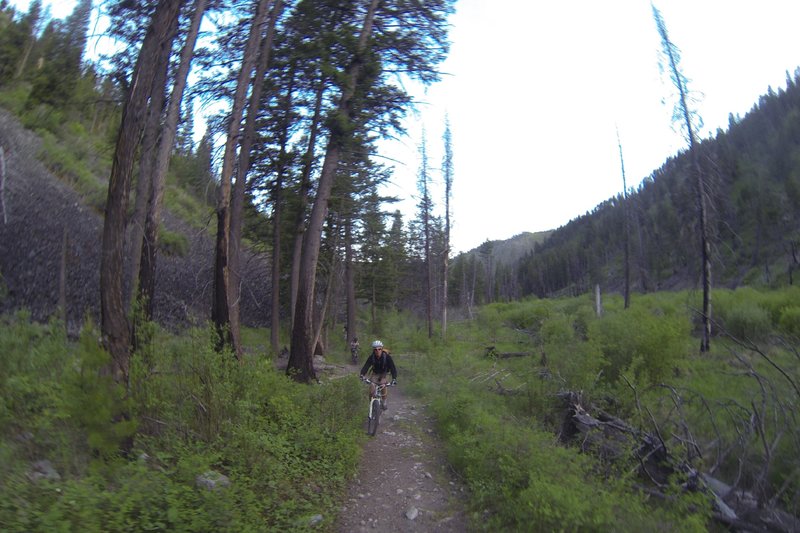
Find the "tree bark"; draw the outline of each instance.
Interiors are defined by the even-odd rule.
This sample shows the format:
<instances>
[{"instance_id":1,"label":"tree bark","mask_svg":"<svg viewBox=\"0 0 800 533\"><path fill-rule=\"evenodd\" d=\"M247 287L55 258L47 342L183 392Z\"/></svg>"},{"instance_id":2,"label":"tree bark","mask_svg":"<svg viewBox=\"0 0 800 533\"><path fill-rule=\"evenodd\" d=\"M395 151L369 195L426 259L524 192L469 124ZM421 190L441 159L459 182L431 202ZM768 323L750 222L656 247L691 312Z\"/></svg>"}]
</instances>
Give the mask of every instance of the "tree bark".
<instances>
[{"instance_id":1,"label":"tree bark","mask_svg":"<svg viewBox=\"0 0 800 533\"><path fill-rule=\"evenodd\" d=\"M145 223L154 177L159 139L161 133L162 121L166 99L166 86L171 48L163 47L160 52L162 56L159 60L159 67L153 83L153 90L150 96L139 160L139 175L137 180L134 210L130 223L131 227L128 258L130 264L127 275L128 281L128 291L126 303L128 309L136 297L141 261L141 250L145 229ZM171 29L174 33L177 29L177 17ZM134 326L133 342L136 343Z\"/></svg>"},{"instance_id":2,"label":"tree bark","mask_svg":"<svg viewBox=\"0 0 800 533\"><path fill-rule=\"evenodd\" d=\"M450 200L452 187L453 171L452 137L450 128L449 117L445 119L444 148L445 152L443 164L445 183L445 242L443 258L443 275L442 338L446 340L447 332L447 322L448 302L449 298L448 291L449 269L450 239Z\"/></svg>"},{"instance_id":3,"label":"tree bark","mask_svg":"<svg viewBox=\"0 0 800 533\"><path fill-rule=\"evenodd\" d=\"M181 53L180 62L175 75L175 80L169 102L163 130L157 152L144 227L144 231L140 251L140 265L138 287L143 316L146 321L153 317L155 290L156 266L158 243L158 230L161 223L161 215L166 178L179 120L181 104L201 23L207 4L207 0L196 0L191 24Z\"/></svg>"},{"instance_id":4,"label":"tree bark","mask_svg":"<svg viewBox=\"0 0 800 533\"><path fill-rule=\"evenodd\" d=\"M283 190L283 178L285 171L285 164L288 142L289 118L292 105L294 86L294 72L292 72L283 111L283 119L280 136L280 147L278 159L277 173L273 191L273 243L271 277L272 275L272 293L271 297L272 323L270 334L270 341L274 353L278 353L280 325L280 279L282 256Z\"/></svg>"},{"instance_id":5,"label":"tree bark","mask_svg":"<svg viewBox=\"0 0 800 533\"><path fill-rule=\"evenodd\" d=\"M630 302L630 242L629 213L627 187L622 147L619 135L619 131L617 129L617 136L620 158L621 171L623 184L623 203L622 207L623 217L624 245L624 267L624 309L629 308Z\"/></svg>"},{"instance_id":6,"label":"tree bark","mask_svg":"<svg viewBox=\"0 0 800 533\"><path fill-rule=\"evenodd\" d=\"M5 185L6 173L5 154L4 150L2 146L0 146L0 209L2 209L3 215L3 223L6 224L8 223L8 216L5 201Z\"/></svg>"},{"instance_id":7,"label":"tree bark","mask_svg":"<svg viewBox=\"0 0 800 533\"><path fill-rule=\"evenodd\" d=\"M356 320L356 304L354 274L354 256L352 246L352 223L353 225L352 216L348 216L345 224L345 265L346 305L347 310L346 329L347 331L346 346L349 346L349 342L358 336Z\"/></svg>"},{"instance_id":8,"label":"tree bark","mask_svg":"<svg viewBox=\"0 0 800 533\"><path fill-rule=\"evenodd\" d=\"M309 139L304 159L299 195L299 203L295 225L295 236L293 248L291 272L291 302L290 313L292 330L294 321L299 281L300 261L305 230L305 218L311 181L311 174L316 148L316 144L322 113L322 104L326 83L322 77L317 90L314 113L309 130ZM274 321L272 327L277 327Z\"/></svg>"},{"instance_id":9,"label":"tree bark","mask_svg":"<svg viewBox=\"0 0 800 533\"><path fill-rule=\"evenodd\" d=\"M251 90L244 129L241 138L238 164L231 202L230 236L228 264L229 270L230 328L234 338L239 339L240 319L241 277L240 269L243 214L246 192L246 182L251 164L251 150L255 136L257 119L259 115L265 76L269 63L274 35L274 28L282 6L282 0L275 0L264 38L262 39ZM234 344L238 358L241 356L241 347L239 342ZM276 232L280 231L276 225ZM277 288L273 285L273 291Z\"/></svg>"},{"instance_id":10,"label":"tree bark","mask_svg":"<svg viewBox=\"0 0 800 533\"><path fill-rule=\"evenodd\" d=\"M711 325L711 258L704 176L700 164L694 129L688 104L688 92L685 80L678 66L679 57L675 52L675 47L668 37L666 26L657 8L651 4L665 54L669 63L669 67L673 82L679 93L679 100L680 112L686 127L688 140L691 165L691 171L694 175L696 187L700 233L703 296L702 309L702 318L703 328L700 349L702 353L710 350Z\"/></svg>"},{"instance_id":11,"label":"tree bark","mask_svg":"<svg viewBox=\"0 0 800 533\"><path fill-rule=\"evenodd\" d=\"M301 254L296 310L292 331L292 340L289 360L287 366L287 374L300 382L310 382L316 378L312 362L313 350L313 305L316 270L320 250L322 229L327 210L334 179L340 158L344 132L331 131L318 185L317 194L306 231ZM352 112L351 104L362 68L361 57L366 50L379 0L372 0L364 21L356 52L356 56L347 71L347 83L342 93L337 109L340 117L350 121Z\"/></svg>"},{"instance_id":12,"label":"tree bark","mask_svg":"<svg viewBox=\"0 0 800 533\"><path fill-rule=\"evenodd\" d=\"M153 81L158 67L159 49L164 46L171 46L169 31L175 18L179 16L182 0L161 0L156 8L139 54L124 108L111 169L103 230L100 279L101 307L101 328L104 345L111 355L113 362L112 374L117 382L127 384L129 370L130 344L129 326L123 302L123 259L126 218L129 200L132 173L137 149L140 141L147 110L147 99L151 93Z\"/></svg>"},{"instance_id":13,"label":"tree bark","mask_svg":"<svg viewBox=\"0 0 800 533\"><path fill-rule=\"evenodd\" d=\"M242 63L232 104L218 192L217 217L217 233L215 253L214 295L212 306L212 319L217 329L220 350L224 345L231 346L237 359L242 355L239 334L239 323L231 321L238 318L238 314L232 314L231 309L235 296L231 293L230 278L230 264L231 184L236 156L236 148L240 140L241 124L254 65L256 60L256 54L262 33L262 27L266 20L271 0L259 0L242 59Z\"/></svg>"},{"instance_id":14,"label":"tree bark","mask_svg":"<svg viewBox=\"0 0 800 533\"><path fill-rule=\"evenodd\" d=\"M67 312L67 298L66 294L67 280L68 237L67 228L63 227L62 246L62 250L59 274L59 310L64 327L66 332L68 330L67 325L67 321L68 317Z\"/></svg>"}]
</instances>

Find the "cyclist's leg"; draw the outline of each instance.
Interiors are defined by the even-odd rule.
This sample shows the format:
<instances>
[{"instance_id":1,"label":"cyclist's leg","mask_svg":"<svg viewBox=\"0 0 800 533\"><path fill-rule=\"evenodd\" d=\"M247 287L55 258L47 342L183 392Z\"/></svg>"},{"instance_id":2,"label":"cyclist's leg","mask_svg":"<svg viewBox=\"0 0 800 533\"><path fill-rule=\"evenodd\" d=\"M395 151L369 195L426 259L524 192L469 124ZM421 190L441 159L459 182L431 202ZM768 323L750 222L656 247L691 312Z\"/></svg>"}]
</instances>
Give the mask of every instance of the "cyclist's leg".
<instances>
[{"instance_id":1,"label":"cyclist's leg","mask_svg":"<svg viewBox=\"0 0 800 533\"><path fill-rule=\"evenodd\" d=\"M381 403L383 408L386 409L388 396L388 387L384 387L381 392ZM387 373L383 373L376 376L377 378L376 383L383 384L387 383Z\"/></svg>"}]
</instances>

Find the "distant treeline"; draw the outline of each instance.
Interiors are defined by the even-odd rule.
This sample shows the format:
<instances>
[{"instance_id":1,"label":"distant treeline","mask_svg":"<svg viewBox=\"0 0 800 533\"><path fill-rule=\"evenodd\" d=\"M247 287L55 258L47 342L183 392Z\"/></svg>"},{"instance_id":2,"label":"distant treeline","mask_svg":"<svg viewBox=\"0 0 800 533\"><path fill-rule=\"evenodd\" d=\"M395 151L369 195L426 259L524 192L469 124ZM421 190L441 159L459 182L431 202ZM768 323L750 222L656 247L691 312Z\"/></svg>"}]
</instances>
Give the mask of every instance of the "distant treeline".
<instances>
[{"instance_id":1,"label":"distant treeline","mask_svg":"<svg viewBox=\"0 0 800 533\"><path fill-rule=\"evenodd\" d=\"M631 289L642 292L699 286L700 254L695 180L690 179L688 152L682 152L666 161L625 198L622 193L598 205L594 210L558 228L523 257L511 263L490 265L485 254L475 253L462 256L456 262L453 272L472 272L461 277L475 279L477 302L513 299L533 295L540 297L581 294L598 285L607 290L623 290L624 280L625 201L629 218ZM800 92L800 71L793 77L787 75L786 89L769 90L743 118L730 115L728 128L699 143L700 159L707 181L712 237L713 285L733 288L741 285L774 286L793 284L800 259ZM453 284L457 302L465 285Z\"/></svg>"}]
</instances>

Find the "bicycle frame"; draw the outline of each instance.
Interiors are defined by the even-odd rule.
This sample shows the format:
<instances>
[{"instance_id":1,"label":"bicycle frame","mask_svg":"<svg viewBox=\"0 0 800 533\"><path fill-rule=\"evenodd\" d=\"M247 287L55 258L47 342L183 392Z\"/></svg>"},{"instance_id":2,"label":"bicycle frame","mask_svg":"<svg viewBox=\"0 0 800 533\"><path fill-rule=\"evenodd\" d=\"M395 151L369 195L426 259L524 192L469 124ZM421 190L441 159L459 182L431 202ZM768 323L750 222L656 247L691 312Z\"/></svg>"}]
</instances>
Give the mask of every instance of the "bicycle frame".
<instances>
[{"instance_id":1,"label":"bicycle frame","mask_svg":"<svg viewBox=\"0 0 800 533\"><path fill-rule=\"evenodd\" d=\"M374 391L370 397L367 424L368 435L374 436L376 432L382 409L381 410L382 393L384 389L393 385L390 383L385 383L379 384L374 382L367 378L364 378L363 381L368 384L375 385Z\"/></svg>"}]
</instances>

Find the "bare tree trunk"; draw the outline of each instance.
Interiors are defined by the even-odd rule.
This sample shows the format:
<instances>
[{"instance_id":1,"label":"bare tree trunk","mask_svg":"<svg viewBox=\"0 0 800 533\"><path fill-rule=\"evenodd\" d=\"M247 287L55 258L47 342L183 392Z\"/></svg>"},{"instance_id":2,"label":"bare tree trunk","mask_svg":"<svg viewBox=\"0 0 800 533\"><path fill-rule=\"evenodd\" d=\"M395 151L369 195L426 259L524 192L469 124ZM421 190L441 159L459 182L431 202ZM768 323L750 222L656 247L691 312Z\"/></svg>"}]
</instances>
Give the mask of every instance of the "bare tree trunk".
<instances>
[{"instance_id":1,"label":"bare tree trunk","mask_svg":"<svg viewBox=\"0 0 800 533\"><path fill-rule=\"evenodd\" d=\"M316 269L320 250L322 230L335 175L341 155L342 133L332 132L328 145L320 176L316 197L305 236L301 255L296 308L292 331L292 340L289 360L287 364L287 373L300 382L309 382L316 378L312 363L313 347L313 313L314 287L316 279ZM355 57L347 71L347 84L341 96L337 110L339 116L349 121L352 113L351 105L363 64ZM373 21L379 0L372 0L359 38L356 54L362 56L367 46L367 40L371 34Z\"/></svg>"},{"instance_id":2,"label":"bare tree trunk","mask_svg":"<svg viewBox=\"0 0 800 533\"><path fill-rule=\"evenodd\" d=\"M623 203L622 207L623 215L624 247L624 309L629 308L630 302L630 235L629 224L628 201L626 177L624 163L623 152L618 129L617 136L620 158L621 171L623 184Z\"/></svg>"},{"instance_id":3,"label":"bare tree trunk","mask_svg":"<svg viewBox=\"0 0 800 533\"><path fill-rule=\"evenodd\" d=\"M690 153L692 160L692 166L696 176L698 193L698 204L700 224L700 230L702 270L703 301L702 308L702 315L703 330L700 351L707 353L710 349L711 327L711 257L705 189L705 182L701 168L697 160L697 149L692 138L690 145Z\"/></svg>"},{"instance_id":4,"label":"bare tree trunk","mask_svg":"<svg viewBox=\"0 0 800 533\"><path fill-rule=\"evenodd\" d=\"M637 206L636 212L636 226L639 254L637 263L639 274L641 291L645 293L649 290L649 288L645 249L640 212Z\"/></svg>"},{"instance_id":5,"label":"bare tree trunk","mask_svg":"<svg viewBox=\"0 0 800 533\"><path fill-rule=\"evenodd\" d=\"M601 295L600 286L599 284L595 284L595 308L597 317L601 317L603 312Z\"/></svg>"},{"instance_id":6,"label":"bare tree trunk","mask_svg":"<svg viewBox=\"0 0 800 533\"><path fill-rule=\"evenodd\" d=\"M443 164L445 183L445 241L443 263L443 284L442 327L442 338L446 339L447 332L448 290L449 268L450 242L450 200L452 187L453 173L452 137L450 128L449 117L445 118L445 131L443 137L445 154Z\"/></svg>"},{"instance_id":7,"label":"bare tree trunk","mask_svg":"<svg viewBox=\"0 0 800 533\"><path fill-rule=\"evenodd\" d=\"M140 268L138 274L138 282L139 298L142 303L142 316L146 321L153 317L155 290L156 268L158 241L158 232L161 222L161 215L166 178L177 129L183 97L200 26L208 0L196 0L190 28L183 47L178 68L175 74L175 79L169 102L162 134L159 141L153 173L153 181L148 199L147 212L144 223L144 232L139 250L140 260Z\"/></svg>"},{"instance_id":8,"label":"bare tree trunk","mask_svg":"<svg viewBox=\"0 0 800 533\"><path fill-rule=\"evenodd\" d=\"M703 292L702 315L703 328L700 351L705 352L710 350L711 327L711 259L704 175L699 163L694 129L691 118L692 114L689 109L686 80L679 68L679 56L676 52L676 48L669 38L665 24L658 9L651 4L658 31L662 41L663 50L668 62L672 80L679 93L679 110L683 118L687 133L691 163L691 170L696 181L699 225L700 229Z\"/></svg>"},{"instance_id":9,"label":"bare tree trunk","mask_svg":"<svg viewBox=\"0 0 800 533\"><path fill-rule=\"evenodd\" d=\"M148 108L139 160L139 174L136 186L135 202L133 215L129 223L131 227L128 260L130 264L128 271L128 291L126 308L133 302L138 291L137 287L141 262L141 250L148 205L150 197L156 164L156 154L162 127L162 121L166 99L166 86L171 49L165 47L161 51L163 56L159 61L160 66L155 78ZM177 30L177 18L171 31Z\"/></svg>"},{"instance_id":10,"label":"bare tree trunk","mask_svg":"<svg viewBox=\"0 0 800 533\"><path fill-rule=\"evenodd\" d=\"M346 298L347 317L346 326L348 341L358 336L356 320L356 303L354 277L354 256L352 248L352 217L348 216L345 224L345 276ZM347 342L345 346L350 346Z\"/></svg>"},{"instance_id":11,"label":"bare tree trunk","mask_svg":"<svg viewBox=\"0 0 800 533\"><path fill-rule=\"evenodd\" d=\"M3 215L3 223L6 224L8 223L8 218L6 206L5 201L5 185L6 171L5 154L4 150L2 146L0 146L0 209L2 209Z\"/></svg>"},{"instance_id":12,"label":"bare tree trunk","mask_svg":"<svg viewBox=\"0 0 800 533\"><path fill-rule=\"evenodd\" d=\"M59 310L64 326L66 332L67 328L67 299L66 295L67 277L68 238L67 230L64 226L62 240L62 250L59 274Z\"/></svg>"},{"instance_id":13,"label":"bare tree trunk","mask_svg":"<svg viewBox=\"0 0 800 533\"><path fill-rule=\"evenodd\" d=\"M161 0L156 9L141 48L124 108L111 169L103 232L100 277L101 309L101 326L103 342L113 358L113 375L117 382L127 384L129 370L130 344L129 326L123 302L123 259L126 217L128 207L132 174L136 153L141 137L147 110L147 99L152 92L155 74L159 67L158 62L160 47L171 46L170 32L175 18L179 16L182 0Z\"/></svg>"},{"instance_id":14,"label":"bare tree trunk","mask_svg":"<svg viewBox=\"0 0 800 533\"><path fill-rule=\"evenodd\" d=\"M326 345L322 340L322 334L334 291L334 282L338 265L337 256L334 251L329 270L322 304L314 323L314 331L313 335L314 341L312 345L316 347L313 353L321 355L325 353Z\"/></svg>"},{"instance_id":15,"label":"bare tree trunk","mask_svg":"<svg viewBox=\"0 0 800 533\"><path fill-rule=\"evenodd\" d=\"M277 354L279 349L280 311L280 291L281 235L280 224L282 216L282 188L281 177L279 173L275 186L273 214L274 214L273 233L273 243L271 273L271 284L272 288L271 299L271 319L270 342L273 353Z\"/></svg>"},{"instance_id":16,"label":"bare tree trunk","mask_svg":"<svg viewBox=\"0 0 800 533\"><path fill-rule=\"evenodd\" d=\"M239 335L239 324L231 321L239 318L237 313L231 314L231 308L235 303L235 295L231 293L229 256L231 219L231 185L236 157L236 149L239 142L242 128L241 124L258 48L271 0L260 0L251 26L247 43L244 51L231 111L218 192L217 217L217 233L215 255L214 296L212 306L212 319L217 329L220 349L226 344L232 348L236 357L241 358L241 345Z\"/></svg>"},{"instance_id":17,"label":"bare tree trunk","mask_svg":"<svg viewBox=\"0 0 800 533\"><path fill-rule=\"evenodd\" d=\"M242 219L246 193L246 180L251 164L251 150L254 139L266 72L269 64L276 20L281 12L282 0L276 0L266 30L266 34L261 43L250 95L246 121L240 142L239 158L231 201L230 235L228 264L229 268L229 286L230 326L233 338L238 339L240 326L241 276L240 272L242 231L243 223ZM237 357L241 356L240 342L234 343Z\"/></svg>"},{"instance_id":18,"label":"bare tree trunk","mask_svg":"<svg viewBox=\"0 0 800 533\"><path fill-rule=\"evenodd\" d=\"M321 79L317 90L314 115L311 122L308 143L304 159L299 195L299 203L295 227L295 236L293 250L291 270L291 306L290 310L291 322L293 328L296 307L300 268L300 261L305 230L305 217L311 180L311 175L318 132L322 114L322 104L326 83Z\"/></svg>"},{"instance_id":19,"label":"bare tree trunk","mask_svg":"<svg viewBox=\"0 0 800 533\"><path fill-rule=\"evenodd\" d=\"M284 111L284 121L280 141L281 145L278 159L279 161L277 175L273 195L273 244L271 282L272 280L272 297L271 301L272 317L272 325L270 335L271 345L274 353L278 353L280 322L280 285L282 234L281 230L283 215L283 182L284 164L288 139L288 119L291 102L292 87L290 87Z\"/></svg>"}]
</instances>

